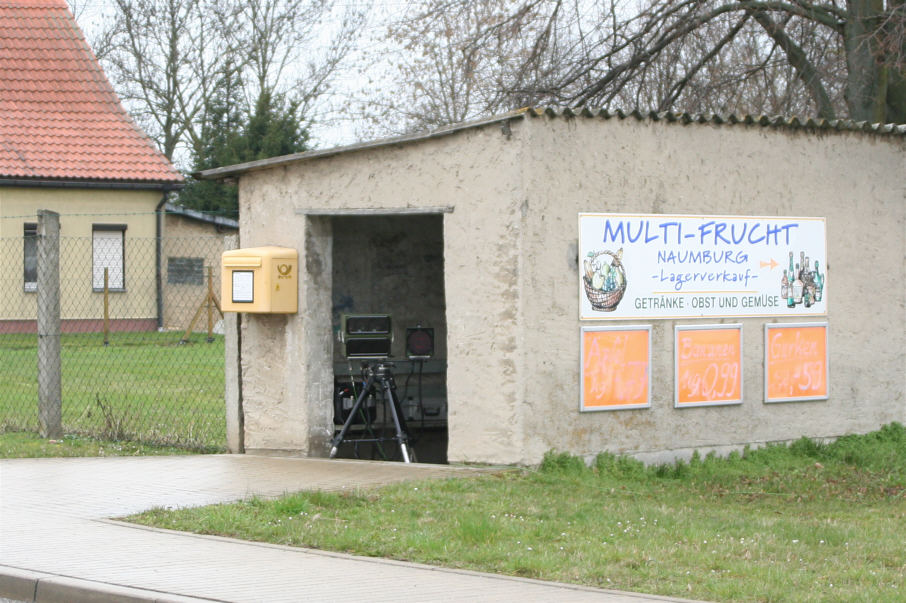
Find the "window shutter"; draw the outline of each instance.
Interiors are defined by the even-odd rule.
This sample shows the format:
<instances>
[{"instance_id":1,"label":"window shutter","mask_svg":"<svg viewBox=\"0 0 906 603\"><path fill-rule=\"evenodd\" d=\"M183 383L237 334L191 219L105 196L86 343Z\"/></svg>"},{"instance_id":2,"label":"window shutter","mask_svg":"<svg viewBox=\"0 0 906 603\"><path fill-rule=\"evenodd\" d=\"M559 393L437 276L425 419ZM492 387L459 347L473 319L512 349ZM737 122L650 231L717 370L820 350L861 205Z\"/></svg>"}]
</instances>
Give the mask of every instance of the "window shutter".
<instances>
[{"instance_id":1,"label":"window shutter","mask_svg":"<svg viewBox=\"0 0 906 603\"><path fill-rule=\"evenodd\" d=\"M123 230L94 230L93 235L93 277L92 288L101 291L104 287L104 268L108 268L108 288L113 289L124 289L124 261Z\"/></svg>"}]
</instances>

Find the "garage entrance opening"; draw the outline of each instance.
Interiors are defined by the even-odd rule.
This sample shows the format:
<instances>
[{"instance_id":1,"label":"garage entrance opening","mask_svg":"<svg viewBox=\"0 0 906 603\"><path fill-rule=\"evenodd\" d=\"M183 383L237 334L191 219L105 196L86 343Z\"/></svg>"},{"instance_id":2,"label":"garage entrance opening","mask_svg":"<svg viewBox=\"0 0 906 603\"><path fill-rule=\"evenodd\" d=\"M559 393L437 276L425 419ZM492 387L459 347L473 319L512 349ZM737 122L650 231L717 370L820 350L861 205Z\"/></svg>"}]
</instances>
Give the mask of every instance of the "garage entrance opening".
<instances>
[{"instance_id":1,"label":"garage entrance opening","mask_svg":"<svg viewBox=\"0 0 906 603\"><path fill-rule=\"evenodd\" d=\"M387 352L397 395L416 462L447 463L446 335L443 245L443 214L420 214L416 215L357 215L332 217L332 306L334 386L334 425L339 430L363 384L363 362L373 366L379 361L357 357L357 350ZM339 449L336 457L384 460L401 460L400 446L392 439L395 433L388 400L378 394L367 398ZM349 328L344 329L344 318L378 317L373 329L389 331L386 346L371 332L362 332L363 339L350 347ZM347 345L339 341L340 331L346 332ZM384 442L364 442L384 438Z\"/></svg>"}]
</instances>

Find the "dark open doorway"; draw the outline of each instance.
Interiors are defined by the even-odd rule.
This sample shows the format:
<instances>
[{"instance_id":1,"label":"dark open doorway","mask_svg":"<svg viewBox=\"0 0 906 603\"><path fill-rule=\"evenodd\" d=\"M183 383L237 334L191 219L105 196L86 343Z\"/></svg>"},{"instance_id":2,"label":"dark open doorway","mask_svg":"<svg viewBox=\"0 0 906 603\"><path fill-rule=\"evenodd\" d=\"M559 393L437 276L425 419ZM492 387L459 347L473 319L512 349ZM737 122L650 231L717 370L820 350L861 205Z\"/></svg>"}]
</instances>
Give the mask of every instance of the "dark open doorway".
<instances>
[{"instance_id":1,"label":"dark open doorway","mask_svg":"<svg viewBox=\"0 0 906 603\"><path fill-rule=\"evenodd\" d=\"M391 369L402 413L406 422L416 462L447 463L446 330L444 281L443 214L415 215L332 216L333 249L332 266L332 319L335 336L341 332L344 316L389 315L393 340L389 345ZM366 401L362 412L338 449L338 458L401 460L398 442L356 442L362 440L394 436L393 423L382 395ZM337 427L345 418L343 412L359 392L363 381L363 361L373 365L381 360L348 357L349 348L334 337L335 412ZM429 353L406 344L431 342Z\"/></svg>"}]
</instances>

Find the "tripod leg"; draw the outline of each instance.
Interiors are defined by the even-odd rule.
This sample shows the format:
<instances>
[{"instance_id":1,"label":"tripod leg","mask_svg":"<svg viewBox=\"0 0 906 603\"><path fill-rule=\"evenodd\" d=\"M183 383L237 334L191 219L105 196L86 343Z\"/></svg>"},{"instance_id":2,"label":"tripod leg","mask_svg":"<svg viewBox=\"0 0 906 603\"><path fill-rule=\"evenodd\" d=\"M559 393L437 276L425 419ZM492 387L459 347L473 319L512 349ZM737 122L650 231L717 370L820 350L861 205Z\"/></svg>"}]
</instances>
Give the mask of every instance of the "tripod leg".
<instances>
[{"instance_id":1,"label":"tripod leg","mask_svg":"<svg viewBox=\"0 0 906 603\"><path fill-rule=\"evenodd\" d=\"M400 407L390 379L383 378L382 381L382 386L385 392L385 396L390 400L391 415L393 419L396 435L395 439L399 442L402 458L405 463L410 463L408 448L407 434L401 427Z\"/></svg>"},{"instance_id":2,"label":"tripod leg","mask_svg":"<svg viewBox=\"0 0 906 603\"><path fill-rule=\"evenodd\" d=\"M370 375L363 386L362 390L350 411L350 413L340 431L331 441L331 449L329 454L329 458L334 458L338 451L338 447L343 441L347 432L355 418L363 402L373 387L374 379L374 375Z\"/></svg>"}]
</instances>

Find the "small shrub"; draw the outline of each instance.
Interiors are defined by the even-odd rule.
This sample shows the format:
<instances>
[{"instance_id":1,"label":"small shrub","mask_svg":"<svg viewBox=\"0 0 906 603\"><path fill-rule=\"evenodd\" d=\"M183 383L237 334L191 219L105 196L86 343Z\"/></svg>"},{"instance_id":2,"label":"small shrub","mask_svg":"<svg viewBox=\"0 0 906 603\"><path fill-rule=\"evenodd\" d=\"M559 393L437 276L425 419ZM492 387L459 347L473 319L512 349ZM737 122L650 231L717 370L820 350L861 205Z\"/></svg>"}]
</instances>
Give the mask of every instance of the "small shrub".
<instances>
[{"instance_id":1,"label":"small shrub","mask_svg":"<svg viewBox=\"0 0 906 603\"><path fill-rule=\"evenodd\" d=\"M672 468L672 477L679 479L687 476L691 473L689 464L682 460L683 459L678 459L675 463Z\"/></svg>"},{"instance_id":2,"label":"small shrub","mask_svg":"<svg viewBox=\"0 0 906 603\"><path fill-rule=\"evenodd\" d=\"M825 447L823 457L868 469L889 472L903 473L902 459L906 458L906 430L900 423L891 423L874 432L864 435L855 435L843 436L831 444Z\"/></svg>"},{"instance_id":3,"label":"small shrub","mask_svg":"<svg viewBox=\"0 0 906 603\"><path fill-rule=\"evenodd\" d=\"M541 473L551 474L572 475L581 475L587 471L587 467L581 458L565 453L558 453L554 451L548 451L544 456L539 469Z\"/></svg>"},{"instance_id":4,"label":"small shrub","mask_svg":"<svg viewBox=\"0 0 906 603\"><path fill-rule=\"evenodd\" d=\"M758 476L775 476L798 470L806 460L810 466L817 462L824 464L841 463L869 471L885 473L895 484L906 480L906 428L900 423L892 423L870 434L845 436L828 445L805 436L789 444L775 443L756 448L745 446L742 451L734 450L725 457L719 457L712 451L703 457L695 450L688 462L681 460L651 467L631 457L605 452L597 454L590 470L580 457L553 451L546 453L539 469L539 473L554 476L563 475L582 476L594 474L601 478L640 481L655 479L693 479L698 482L732 484L746 475L748 480Z\"/></svg>"},{"instance_id":5,"label":"small shrub","mask_svg":"<svg viewBox=\"0 0 906 603\"><path fill-rule=\"evenodd\" d=\"M611 453L601 453L595 458L594 467L599 476L607 476L621 478L639 478L644 476L646 472L646 468L642 462L627 456L618 456Z\"/></svg>"},{"instance_id":6,"label":"small shrub","mask_svg":"<svg viewBox=\"0 0 906 603\"><path fill-rule=\"evenodd\" d=\"M875 435L878 440L897 444L901 446L906 446L906 427L900 423L896 422L893 422L882 427Z\"/></svg>"},{"instance_id":7,"label":"small shrub","mask_svg":"<svg viewBox=\"0 0 906 603\"><path fill-rule=\"evenodd\" d=\"M797 456L809 458L819 458L821 455L822 444L809 438L801 437L790 445L790 452Z\"/></svg>"},{"instance_id":8,"label":"small shrub","mask_svg":"<svg viewBox=\"0 0 906 603\"><path fill-rule=\"evenodd\" d=\"M689 462L691 468L696 469L700 469L703 463L700 454L698 450L694 450Z\"/></svg>"},{"instance_id":9,"label":"small shrub","mask_svg":"<svg viewBox=\"0 0 906 603\"><path fill-rule=\"evenodd\" d=\"M104 426L101 432L101 438L116 441L126 439L127 435L124 426L126 421L121 410L117 410L113 404L102 398L100 394L96 393L95 396L96 404L102 415L104 422Z\"/></svg>"}]
</instances>

